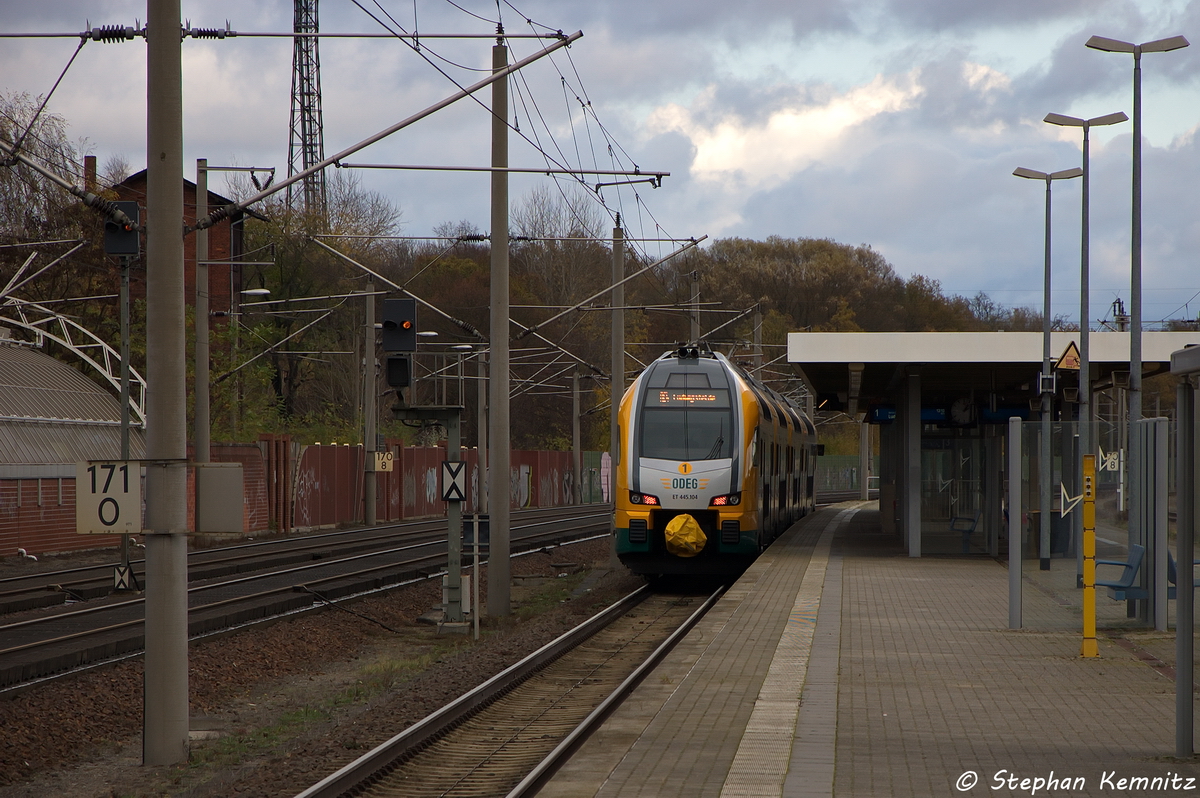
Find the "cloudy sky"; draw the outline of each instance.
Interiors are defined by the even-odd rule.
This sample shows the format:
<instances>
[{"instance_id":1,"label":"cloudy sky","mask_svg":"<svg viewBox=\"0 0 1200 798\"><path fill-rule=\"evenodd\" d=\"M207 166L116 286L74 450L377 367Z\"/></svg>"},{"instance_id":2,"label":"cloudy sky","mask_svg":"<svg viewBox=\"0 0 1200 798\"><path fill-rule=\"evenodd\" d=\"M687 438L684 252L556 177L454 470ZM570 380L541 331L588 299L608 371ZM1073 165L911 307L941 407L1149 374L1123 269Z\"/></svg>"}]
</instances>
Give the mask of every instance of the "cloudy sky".
<instances>
[{"instance_id":1,"label":"cloudy sky","mask_svg":"<svg viewBox=\"0 0 1200 798\"><path fill-rule=\"evenodd\" d=\"M1185 34L1196 46L1143 57L1144 173L1144 316L1147 322L1200 314L1200 146L1200 0L761 0L733 3L704 0L500 0L358 0L320 0L322 32L382 33L381 22L422 34L491 34L498 16L509 34L582 30L585 36L569 49L528 67L513 83L514 120L528 141L512 135L512 166L546 166L536 142L562 164L670 171L662 186L603 187L606 208L622 212L629 237L823 237L876 248L904 275L924 274L955 295L984 292L1003 305L1041 307L1045 184L1011 176L1017 166L1052 172L1081 164L1081 131L1042 123L1047 112L1089 118L1132 109L1132 56L1089 50L1083 44L1092 34L1138 42ZM288 38L244 38L184 42L185 163L287 167L292 52ZM424 38L418 53L393 39L325 39L320 43L326 154L330 156L447 96L490 64L490 41ZM85 45L50 103L100 159L120 154L137 170L145 164L145 47L141 41ZM1092 321L1110 317L1113 299L1128 301L1132 130L1129 122L1092 132ZM485 174L363 171L363 182L401 207L406 235L425 235L440 223L463 221L488 229L488 181ZM487 113L467 99L347 159L355 163L486 165L490 154ZM66 32L145 19L145 3L117 0L0 1L2 32ZM1053 314L1079 317L1080 180L1054 184ZM0 91L47 93L78 45L78 39L0 39ZM191 25L249 32L287 32L292 25L292 2L183 1ZM513 177L513 203L538 184L554 184L541 177ZM535 51L534 39L512 39L512 61ZM670 252L670 244L645 243L651 255Z\"/></svg>"}]
</instances>

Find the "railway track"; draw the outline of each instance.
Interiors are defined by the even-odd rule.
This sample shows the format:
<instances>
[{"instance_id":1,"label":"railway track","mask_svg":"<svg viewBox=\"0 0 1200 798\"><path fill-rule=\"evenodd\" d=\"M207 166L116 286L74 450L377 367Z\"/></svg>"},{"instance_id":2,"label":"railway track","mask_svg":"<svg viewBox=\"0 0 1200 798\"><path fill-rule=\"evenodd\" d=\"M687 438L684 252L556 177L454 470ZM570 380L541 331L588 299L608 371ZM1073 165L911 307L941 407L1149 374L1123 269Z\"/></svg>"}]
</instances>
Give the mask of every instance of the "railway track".
<instances>
[{"instance_id":1,"label":"railway track","mask_svg":"<svg viewBox=\"0 0 1200 798\"><path fill-rule=\"evenodd\" d=\"M369 551L338 550L328 556L305 559L302 564L279 566L272 555L265 558L275 563L260 572L193 581L188 588L188 636L193 638L284 615L315 609L324 604L384 590L439 575L446 562L444 531L439 536L423 524L383 538ZM144 645L144 595L124 598L114 597L47 610L0 625L0 692L6 692L83 668L141 653ZM554 516L544 513L515 514L511 532L513 554L607 533L610 515L593 510Z\"/></svg>"},{"instance_id":2,"label":"railway track","mask_svg":"<svg viewBox=\"0 0 1200 798\"><path fill-rule=\"evenodd\" d=\"M242 543L224 547L188 552L189 582L226 577L373 551L393 546L398 538L413 541L423 539L434 540L445 535L445 518L409 522ZM113 593L113 573L117 562L61 570L37 572L0 579L0 615L106 597ZM608 513L607 505L592 505L576 508L548 508L513 512L513 521L532 524L538 521L553 521L576 516ZM139 584L145 585L144 560L136 559L130 563Z\"/></svg>"},{"instance_id":3,"label":"railway track","mask_svg":"<svg viewBox=\"0 0 1200 798\"><path fill-rule=\"evenodd\" d=\"M439 796L529 796L721 596L724 586L711 595L652 594L648 588L642 588L496 676L300 794L297 798L331 798L351 794L377 798Z\"/></svg>"}]
</instances>

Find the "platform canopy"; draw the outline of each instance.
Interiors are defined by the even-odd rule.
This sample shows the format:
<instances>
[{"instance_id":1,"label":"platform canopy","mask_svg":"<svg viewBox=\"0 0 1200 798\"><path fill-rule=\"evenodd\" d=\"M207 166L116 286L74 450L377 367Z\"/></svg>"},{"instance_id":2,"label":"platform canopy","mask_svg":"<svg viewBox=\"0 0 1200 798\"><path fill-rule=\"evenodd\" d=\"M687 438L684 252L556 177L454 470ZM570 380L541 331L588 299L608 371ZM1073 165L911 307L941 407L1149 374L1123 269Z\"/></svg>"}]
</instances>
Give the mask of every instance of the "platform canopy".
<instances>
[{"instance_id":1,"label":"platform canopy","mask_svg":"<svg viewBox=\"0 0 1200 798\"><path fill-rule=\"evenodd\" d=\"M788 359L801 373L817 398L817 407L862 414L871 406L893 406L906 374L915 368L921 376L922 405L963 408L1028 406L1029 400L1037 397L1037 379L1042 363L1043 334L1039 332L801 332L788 335ZM1103 390L1127 380L1129 368L1129 332L1092 332L1088 338L1093 390ZM1171 353L1191 344L1200 344L1200 331L1142 333L1143 377L1166 372L1170 367ZM1056 364L1060 390L1078 386L1078 365L1074 356L1079 346L1079 332L1054 332L1051 336L1051 354Z\"/></svg>"}]
</instances>

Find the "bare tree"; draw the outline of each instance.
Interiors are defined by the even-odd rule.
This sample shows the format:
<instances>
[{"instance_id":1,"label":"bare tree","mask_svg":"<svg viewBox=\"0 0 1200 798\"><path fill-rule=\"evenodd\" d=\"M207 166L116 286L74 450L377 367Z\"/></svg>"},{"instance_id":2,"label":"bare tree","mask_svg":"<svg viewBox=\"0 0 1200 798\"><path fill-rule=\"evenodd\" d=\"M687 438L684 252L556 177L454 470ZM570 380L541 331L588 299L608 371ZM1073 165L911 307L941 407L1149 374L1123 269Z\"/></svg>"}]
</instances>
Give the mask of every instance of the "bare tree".
<instances>
[{"instance_id":1,"label":"bare tree","mask_svg":"<svg viewBox=\"0 0 1200 798\"><path fill-rule=\"evenodd\" d=\"M106 160L101 173L101 180L105 186L115 186L121 183L129 177L132 173L132 169L130 164L124 156L119 154L113 154Z\"/></svg>"},{"instance_id":2,"label":"bare tree","mask_svg":"<svg viewBox=\"0 0 1200 798\"><path fill-rule=\"evenodd\" d=\"M78 214L74 212L77 202L61 188L12 157L0 169L0 234L27 240L71 236L78 233ZM87 142L73 142L68 138L66 120L46 110L35 117L42 101L25 93L0 94L0 140L10 147L17 144L19 152L69 180L78 182L82 171L83 150Z\"/></svg>"},{"instance_id":3,"label":"bare tree","mask_svg":"<svg viewBox=\"0 0 1200 798\"><path fill-rule=\"evenodd\" d=\"M516 237L527 240L517 241L514 250L513 271L539 282L542 300L551 305L565 305L584 297L600 285L599 274L606 274L601 265L607 258L606 249L596 241L602 236L603 218L596 203L576 187L562 194L554 187L539 185L526 196L511 216Z\"/></svg>"}]
</instances>

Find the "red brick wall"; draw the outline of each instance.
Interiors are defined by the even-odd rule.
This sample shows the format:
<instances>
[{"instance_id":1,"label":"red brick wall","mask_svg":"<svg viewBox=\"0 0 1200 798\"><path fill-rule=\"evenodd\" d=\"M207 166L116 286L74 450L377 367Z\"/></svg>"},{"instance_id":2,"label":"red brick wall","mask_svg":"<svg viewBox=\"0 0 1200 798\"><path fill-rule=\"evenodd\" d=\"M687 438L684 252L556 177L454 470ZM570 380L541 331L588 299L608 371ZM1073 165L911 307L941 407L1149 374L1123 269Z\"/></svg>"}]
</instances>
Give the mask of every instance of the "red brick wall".
<instances>
[{"instance_id":1,"label":"red brick wall","mask_svg":"<svg viewBox=\"0 0 1200 798\"><path fill-rule=\"evenodd\" d=\"M232 293L241 290L241 274L235 270L231 275L231 266L215 264L209 266L210 310L214 312L229 312ZM228 219L209 228L209 261L228 260L231 256L232 225ZM142 224L147 222L145 171L131 177L116 188L119 199L137 201L141 204ZM185 302L194 307L196 277L195 234L184 236ZM190 181L184 181L184 224L195 224L197 187ZM134 299L145 298L144 268L134 270L131 280L131 294ZM215 197L210 190L209 207L210 212L218 206ZM213 325L225 325L226 319L217 317L212 320Z\"/></svg>"},{"instance_id":2,"label":"red brick wall","mask_svg":"<svg viewBox=\"0 0 1200 798\"><path fill-rule=\"evenodd\" d=\"M76 533L75 482L74 477L44 478L0 479L0 557L12 556L19 547L34 555L47 553L111 547L119 543L119 536L105 535L80 535ZM240 462L243 466L245 531L250 534L267 530L269 525L265 463L259 447L252 445L213 446L212 459L216 462ZM194 528L194 470L188 469L187 507L189 527ZM61 503L58 497L61 482Z\"/></svg>"},{"instance_id":3,"label":"red brick wall","mask_svg":"<svg viewBox=\"0 0 1200 798\"><path fill-rule=\"evenodd\" d=\"M75 502L75 481L73 477L54 478L0 479L0 556L7 557L16 554L17 548L24 548L29 554L38 555L50 552L58 552L115 546L120 541L120 536L104 535L76 535ZM58 496L61 486L61 502Z\"/></svg>"}]
</instances>

